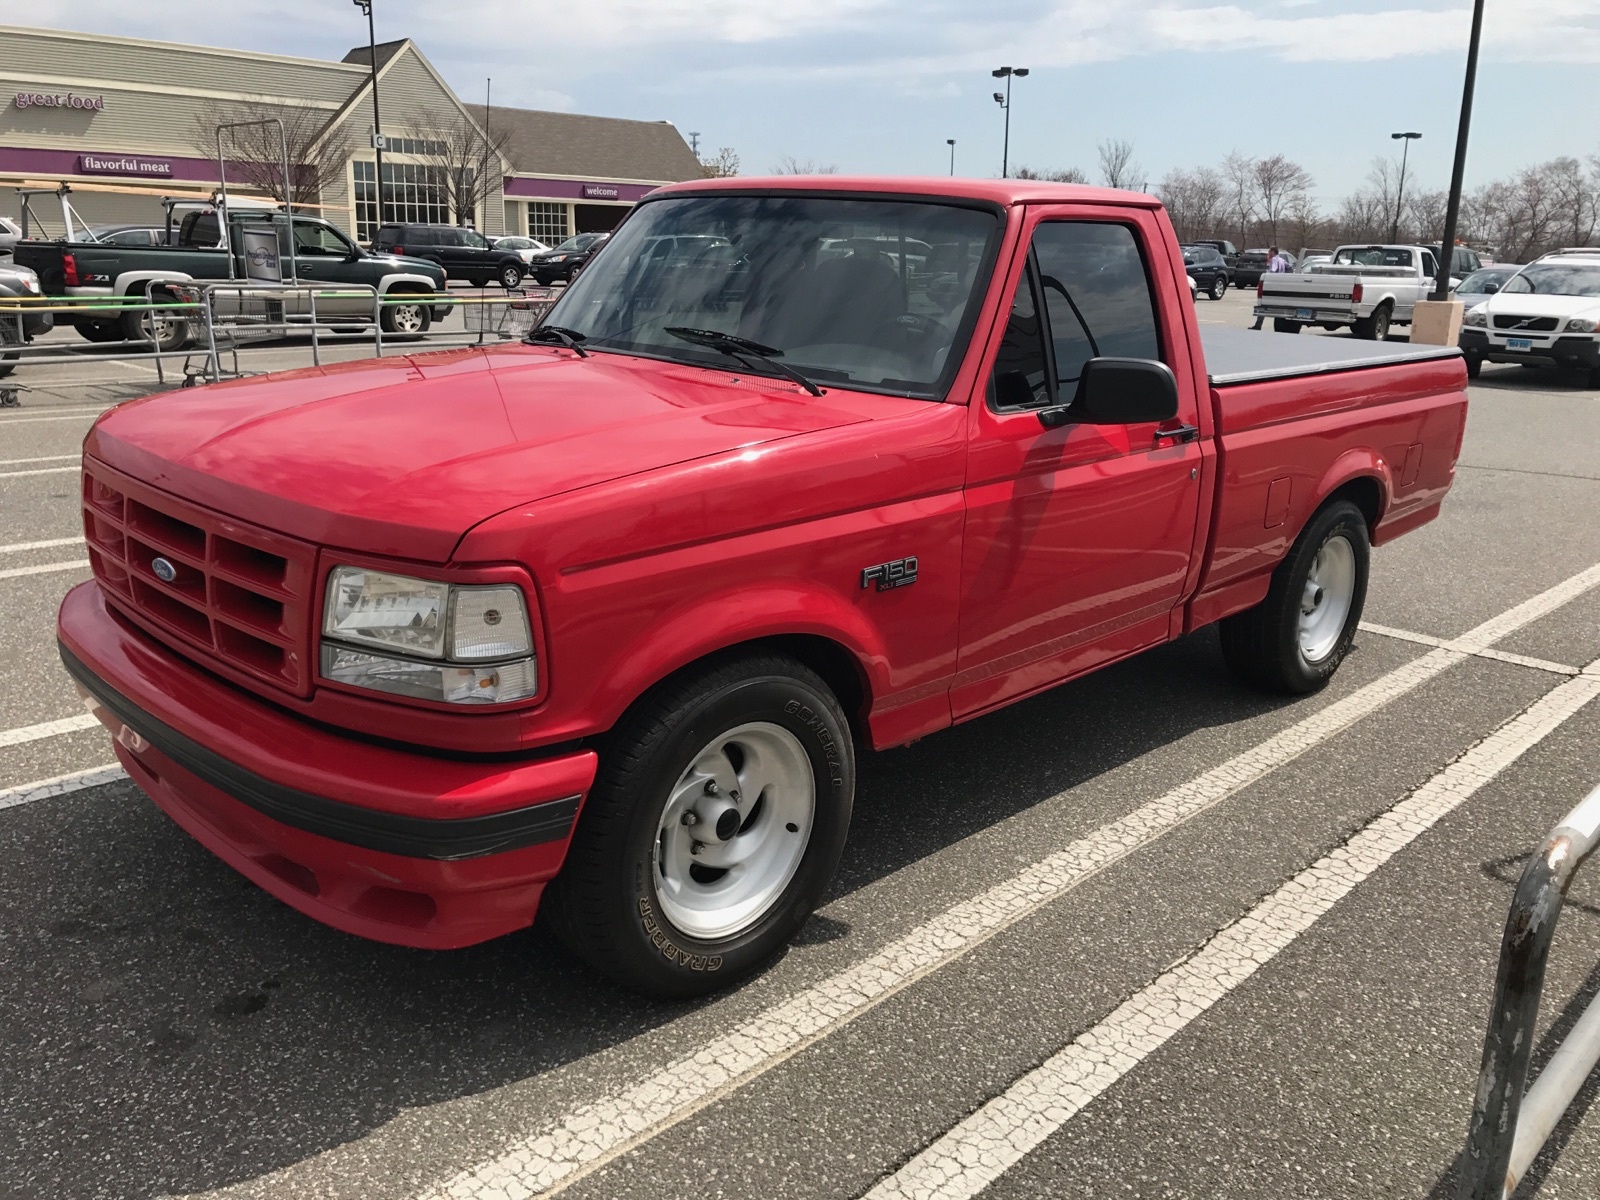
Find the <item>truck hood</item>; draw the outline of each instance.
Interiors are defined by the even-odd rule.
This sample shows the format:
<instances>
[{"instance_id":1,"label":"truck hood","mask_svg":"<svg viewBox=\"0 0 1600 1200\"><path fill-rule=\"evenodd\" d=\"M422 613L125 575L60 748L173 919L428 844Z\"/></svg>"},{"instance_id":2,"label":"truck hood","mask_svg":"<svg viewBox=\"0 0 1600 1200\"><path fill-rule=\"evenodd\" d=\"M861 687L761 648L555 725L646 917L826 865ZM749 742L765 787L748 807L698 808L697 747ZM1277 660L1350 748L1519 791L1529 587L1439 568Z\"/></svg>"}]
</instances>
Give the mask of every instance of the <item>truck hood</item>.
<instances>
[{"instance_id":1,"label":"truck hood","mask_svg":"<svg viewBox=\"0 0 1600 1200\"><path fill-rule=\"evenodd\" d=\"M519 346L363 361L226 383L129 402L101 417L85 440L85 453L145 482L227 515L318 544L432 562L446 562L461 536L476 523L515 506L642 472L869 419L848 396L813 398L783 381L600 353L583 360L551 349Z\"/></svg>"}]
</instances>

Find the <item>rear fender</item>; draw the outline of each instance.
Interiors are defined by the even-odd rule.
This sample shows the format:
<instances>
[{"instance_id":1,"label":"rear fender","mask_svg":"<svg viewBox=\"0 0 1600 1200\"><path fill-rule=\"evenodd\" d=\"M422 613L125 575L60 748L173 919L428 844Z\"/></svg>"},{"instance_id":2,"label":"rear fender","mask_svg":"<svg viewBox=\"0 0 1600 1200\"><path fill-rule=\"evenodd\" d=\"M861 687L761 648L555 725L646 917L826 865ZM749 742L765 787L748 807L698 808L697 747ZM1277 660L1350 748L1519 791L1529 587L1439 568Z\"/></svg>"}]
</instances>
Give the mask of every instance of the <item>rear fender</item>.
<instances>
[{"instance_id":1,"label":"rear fender","mask_svg":"<svg viewBox=\"0 0 1600 1200\"><path fill-rule=\"evenodd\" d=\"M1394 492L1394 481L1390 465L1381 453L1370 447L1357 447L1346 451L1330 466L1316 488L1308 506L1300 515L1299 525L1303 527L1334 492L1357 480L1368 479L1376 483L1378 495L1377 510L1366 514L1369 519L1369 530L1374 530L1389 508Z\"/></svg>"}]
</instances>

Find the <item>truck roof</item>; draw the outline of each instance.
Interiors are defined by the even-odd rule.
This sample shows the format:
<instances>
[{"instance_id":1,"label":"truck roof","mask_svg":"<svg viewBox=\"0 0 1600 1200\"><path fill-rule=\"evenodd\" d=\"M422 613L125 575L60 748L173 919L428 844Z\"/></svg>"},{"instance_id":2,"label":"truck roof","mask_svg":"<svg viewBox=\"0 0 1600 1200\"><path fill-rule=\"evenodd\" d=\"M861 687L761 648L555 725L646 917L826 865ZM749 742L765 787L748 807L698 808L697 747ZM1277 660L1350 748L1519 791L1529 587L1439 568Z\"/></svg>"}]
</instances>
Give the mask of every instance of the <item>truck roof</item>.
<instances>
[{"instance_id":1,"label":"truck roof","mask_svg":"<svg viewBox=\"0 0 1600 1200\"><path fill-rule=\"evenodd\" d=\"M1007 206L1030 203L1102 203L1158 209L1161 201L1148 194L1107 188L1033 180L1009 179L1004 180L915 176L902 177L821 175L817 176L740 176L690 181L668 185L649 194L653 197L718 192L806 192L893 197L900 196L978 200Z\"/></svg>"}]
</instances>

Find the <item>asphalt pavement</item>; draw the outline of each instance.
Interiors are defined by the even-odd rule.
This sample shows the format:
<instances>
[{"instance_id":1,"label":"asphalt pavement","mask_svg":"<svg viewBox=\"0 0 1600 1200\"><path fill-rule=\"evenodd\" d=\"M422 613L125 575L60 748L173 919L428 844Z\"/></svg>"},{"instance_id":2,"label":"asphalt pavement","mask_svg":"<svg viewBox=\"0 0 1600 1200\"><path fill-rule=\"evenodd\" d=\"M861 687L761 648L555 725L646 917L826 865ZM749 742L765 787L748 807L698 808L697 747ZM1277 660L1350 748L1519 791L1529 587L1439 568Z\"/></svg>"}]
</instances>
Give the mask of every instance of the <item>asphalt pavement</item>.
<instances>
[{"instance_id":1,"label":"asphalt pavement","mask_svg":"<svg viewBox=\"0 0 1600 1200\"><path fill-rule=\"evenodd\" d=\"M1506 908L1525 856L1600 775L1600 394L1557 372L1487 365L1475 385L1459 476L1439 521L1374 552L1365 631L1329 690L1294 703L1255 694L1229 681L1207 631L906 748L864 758L851 840L833 891L790 952L742 989L693 1004L651 1004L596 979L537 930L453 954L383 947L328 930L269 898L198 846L113 769L107 735L89 722L54 654L53 611L65 589L85 578L73 460L95 413L152 388L152 368L89 350L67 363L23 368L23 407L0 412L0 642L8 679L0 707L0 1197L112 1198L189 1195L377 1200L894 1197L1454 1197ZM1540 1062L1600 986L1600 864L1574 885L1556 938L1536 1054ZM1521 1194L1590 1200L1600 1191L1600 1120L1591 1079ZM298 340L248 351L248 370L308 365L309 346ZM1198 301L1200 320L1248 325L1250 295Z\"/></svg>"}]
</instances>

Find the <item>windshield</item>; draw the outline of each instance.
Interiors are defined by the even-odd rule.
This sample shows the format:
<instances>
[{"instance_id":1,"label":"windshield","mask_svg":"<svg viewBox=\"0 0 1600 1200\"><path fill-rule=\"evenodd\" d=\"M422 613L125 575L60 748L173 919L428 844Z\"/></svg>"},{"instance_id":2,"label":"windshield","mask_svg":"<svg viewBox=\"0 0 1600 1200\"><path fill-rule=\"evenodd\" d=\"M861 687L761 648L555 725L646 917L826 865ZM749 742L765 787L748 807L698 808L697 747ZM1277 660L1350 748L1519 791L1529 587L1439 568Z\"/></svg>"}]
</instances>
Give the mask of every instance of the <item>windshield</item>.
<instances>
[{"instance_id":1,"label":"windshield","mask_svg":"<svg viewBox=\"0 0 1600 1200\"><path fill-rule=\"evenodd\" d=\"M649 201L638 208L553 308L547 322L583 335L585 348L651 355L724 368L730 359L665 332L668 325L730 334L782 351L784 363L818 382L934 399L949 385L975 313L970 302L1000 229L996 213L940 203L850 199L799 194L767 197L706 195Z\"/></svg>"},{"instance_id":2,"label":"windshield","mask_svg":"<svg viewBox=\"0 0 1600 1200\"><path fill-rule=\"evenodd\" d=\"M1413 256L1411 250L1386 247L1350 247L1338 249L1332 261L1337 265L1354 265L1384 267L1410 267L1413 263Z\"/></svg>"},{"instance_id":3,"label":"windshield","mask_svg":"<svg viewBox=\"0 0 1600 1200\"><path fill-rule=\"evenodd\" d=\"M1530 293L1584 297L1600 297L1600 264L1579 264L1543 263L1528 266L1505 284L1501 293L1525 294Z\"/></svg>"},{"instance_id":4,"label":"windshield","mask_svg":"<svg viewBox=\"0 0 1600 1200\"><path fill-rule=\"evenodd\" d=\"M1514 269L1482 269L1467 276L1457 288L1458 294L1482 294L1490 287L1501 287L1507 279L1515 273Z\"/></svg>"},{"instance_id":5,"label":"windshield","mask_svg":"<svg viewBox=\"0 0 1600 1200\"><path fill-rule=\"evenodd\" d=\"M573 252L583 250L598 238L599 234L590 233L586 234L579 234L567 239L558 245L555 250L559 252Z\"/></svg>"}]
</instances>

